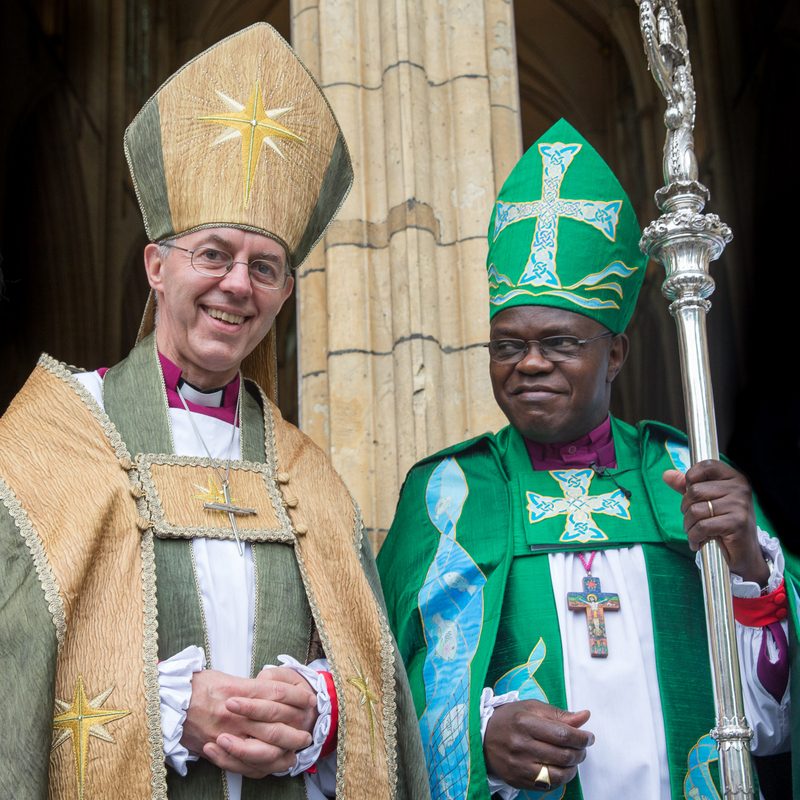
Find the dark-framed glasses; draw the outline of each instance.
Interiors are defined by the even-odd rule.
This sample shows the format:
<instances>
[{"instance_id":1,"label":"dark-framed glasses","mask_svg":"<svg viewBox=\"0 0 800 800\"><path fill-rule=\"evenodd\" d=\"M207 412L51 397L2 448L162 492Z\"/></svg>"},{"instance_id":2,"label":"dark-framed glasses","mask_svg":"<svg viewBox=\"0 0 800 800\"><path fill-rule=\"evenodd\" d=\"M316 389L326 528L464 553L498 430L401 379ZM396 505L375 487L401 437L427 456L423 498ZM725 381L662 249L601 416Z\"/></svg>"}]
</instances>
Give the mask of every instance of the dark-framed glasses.
<instances>
[{"instance_id":1,"label":"dark-framed glasses","mask_svg":"<svg viewBox=\"0 0 800 800\"><path fill-rule=\"evenodd\" d=\"M483 345L488 348L491 359L497 363L516 364L526 357L531 346L536 346L542 358L554 363L575 359L579 356L584 345L597 340L614 336L612 332L608 331L597 336L585 339L567 335L545 337L541 340L501 339L493 340Z\"/></svg>"},{"instance_id":2,"label":"dark-framed glasses","mask_svg":"<svg viewBox=\"0 0 800 800\"><path fill-rule=\"evenodd\" d=\"M230 254L219 248L212 245L203 245L194 249L190 249L166 242L159 242L160 246L181 250L189 254L192 268L199 274L210 277L221 278L230 272L235 264L240 263L247 265L251 283L255 288L267 290L280 290L285 286L288 273L284 264L279 259L255 258L247 262L235 261Z\"/></svg>"}]
</instances>

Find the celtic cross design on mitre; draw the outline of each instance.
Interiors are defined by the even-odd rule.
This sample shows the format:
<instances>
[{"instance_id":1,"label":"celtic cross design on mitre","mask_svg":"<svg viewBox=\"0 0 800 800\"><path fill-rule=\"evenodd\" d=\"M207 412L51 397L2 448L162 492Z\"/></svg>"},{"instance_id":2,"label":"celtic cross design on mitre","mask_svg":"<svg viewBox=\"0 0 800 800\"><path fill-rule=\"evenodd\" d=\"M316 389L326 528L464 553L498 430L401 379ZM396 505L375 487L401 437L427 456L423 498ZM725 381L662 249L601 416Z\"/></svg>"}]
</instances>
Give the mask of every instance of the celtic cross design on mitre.
<instances>
[{"instance_id":1,"label":"celtic cross design on mitre","mask_svg":"<svg viewBox=\"0 0 800 800\"><path fill-rule=\"evenodd\" d=\"M563 217L587 224L599 231L610 241L614 241L622 200L603 201L599 200L569 199L561 197L561 187L569 167L582 148L580 143L568 144L557 142L539 144L542 161L542 198L532 201L517 202L497 201L493 236L495 240L504 229L517 222L529 219L537 219L528 262L517 284L561 288L561 283L556 270L559 219Z\"/></svg>"}]
</instances>

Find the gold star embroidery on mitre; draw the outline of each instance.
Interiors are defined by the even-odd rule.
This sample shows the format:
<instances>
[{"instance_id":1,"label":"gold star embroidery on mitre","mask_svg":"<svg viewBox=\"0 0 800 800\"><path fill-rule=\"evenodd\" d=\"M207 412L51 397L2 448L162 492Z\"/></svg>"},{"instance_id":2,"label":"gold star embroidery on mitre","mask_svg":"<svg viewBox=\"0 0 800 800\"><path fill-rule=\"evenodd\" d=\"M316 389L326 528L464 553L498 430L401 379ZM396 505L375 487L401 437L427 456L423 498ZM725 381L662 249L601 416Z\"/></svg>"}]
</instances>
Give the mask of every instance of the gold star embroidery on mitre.
<instances>
[{"instance_id":1,"label":"gold star embroidery on mitre","mask_svg":"<svg viewBox=\"0 0 800 800\"><path fill-rule=\"evenodd\" d=\"M292 109L292 106L265 110L258 80L256 81L247 104L243 105L224 94L218 91L218 95L236 111L225 113L220 113L198 117L199 120L221 125L232 129L215 140L214 145L237 136L241 136L241 153L243 174L245 206L247 206L254 177L264 142L283 158L284 154L273 139L285 139L304 144L304 139L275 120Z\"/></svg>"},{"instance_id":2,"label":"gold star embroidery on mitre","mask_svg":"<svg viewBox=\"0 0 800 800\"><path fill-rule=\"evenodd\" d=\"M365 707L369 724L370 738L370 748L374 761L375 710L373 705L379 701L379 697L371 690L368 680L359 669L357 676L347 678L347 683L355 687L360 693L359 705Z\"/></svg>"},{"instance_id":3,"label":"gold star embroidery on mitre","mask_svg":"<svg viewBox=\"0 0 800 800\"><path fill-rule=\"evenodd\" d=\"M214 479L209 477L207 487L203 487L197 484L193 484L198 491L193 497L206 503L227 504L229 499L226 497L223 488L218 485ZM236 505L239 501L235 498L231 496L230 503Z\"/></svg>"},{"instance_id":4,"label":"gold star embroidery on mitre","mask_svg":"<svg viewBox=\"0 0 800 800\"><path fill-rule=\"evenodd\" d=\"M104 726L130 714L130 710L106 709L101 707L111 694L114 686L89 700L86 695L82 678L79 674L72 703L56 699L56 706L59 712L53 718L53 740L51 749L55 750L68 739L72 739L78 795L79 800L83 800L86 775L89 736L93 736L109 743L114 743L114 739Z\"/></svg>"}]
</instances>

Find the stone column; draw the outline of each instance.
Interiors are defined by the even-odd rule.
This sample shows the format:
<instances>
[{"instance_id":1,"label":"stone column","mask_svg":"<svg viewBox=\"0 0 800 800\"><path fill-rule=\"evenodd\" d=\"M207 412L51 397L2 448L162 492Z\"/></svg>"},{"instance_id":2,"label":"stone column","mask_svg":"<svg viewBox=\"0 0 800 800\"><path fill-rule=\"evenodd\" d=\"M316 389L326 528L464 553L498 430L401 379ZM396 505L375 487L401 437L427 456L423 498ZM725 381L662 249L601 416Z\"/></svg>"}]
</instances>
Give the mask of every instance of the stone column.
<instances>
[{"instance_id":1,"label":"stone column","mask_svg":"<svg viewBox=\"0 0 800 800\"><path fill-rule=\"evenodd\" d=\"M323 241L301 269L298 280L300 426L328 453L362 508L374 545L379 547L390 524L403 477L414 461L447 445L500 426L505 422L493 399L488 376L488 355L481 345L488 337L488 292L485 274L486 230L495 194L521 152L519 105L512 5L504 0L292 0L293 44L328 96L350 146L356 177L352 192Z\"/></svg>"}]
</instances>

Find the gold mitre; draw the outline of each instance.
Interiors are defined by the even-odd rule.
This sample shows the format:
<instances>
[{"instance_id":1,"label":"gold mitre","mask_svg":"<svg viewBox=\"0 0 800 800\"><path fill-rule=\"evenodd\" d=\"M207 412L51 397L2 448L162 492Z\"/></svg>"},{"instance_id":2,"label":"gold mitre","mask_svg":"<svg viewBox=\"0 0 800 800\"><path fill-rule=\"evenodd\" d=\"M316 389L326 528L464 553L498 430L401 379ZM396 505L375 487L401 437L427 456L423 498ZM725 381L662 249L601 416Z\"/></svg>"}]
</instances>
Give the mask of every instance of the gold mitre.
<instances>
[{"instance_id":1,"label":"gold mitre","mask_svg":"<svg viewBox=\"0 0 800 800\"><path fill-rule=\"evenodd\" d=\"M320 88L285 40L270 25L259 22L219 42L193 59L169 78L145 104L124 133L125 151L148 237L154 242L209 227L235 227L266 235L283 244L293 269L299 266L322 235L345 198L354 179L350 158L341 130ZM243 364L244 374L257 380L271 396L275 395L274 335L272 331ZM138 338L153 330L153 300L151 296Z\"/></svg>"}]
</instances>

